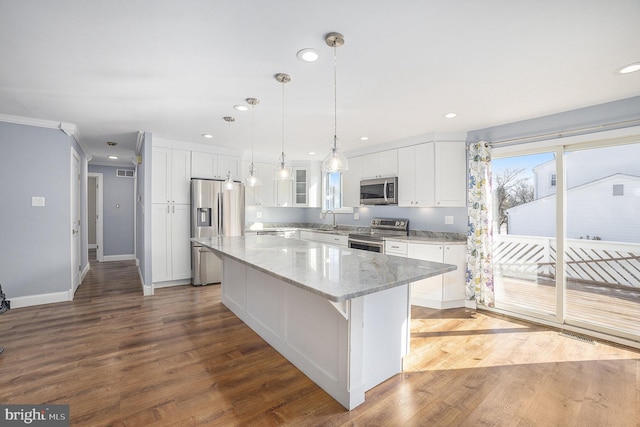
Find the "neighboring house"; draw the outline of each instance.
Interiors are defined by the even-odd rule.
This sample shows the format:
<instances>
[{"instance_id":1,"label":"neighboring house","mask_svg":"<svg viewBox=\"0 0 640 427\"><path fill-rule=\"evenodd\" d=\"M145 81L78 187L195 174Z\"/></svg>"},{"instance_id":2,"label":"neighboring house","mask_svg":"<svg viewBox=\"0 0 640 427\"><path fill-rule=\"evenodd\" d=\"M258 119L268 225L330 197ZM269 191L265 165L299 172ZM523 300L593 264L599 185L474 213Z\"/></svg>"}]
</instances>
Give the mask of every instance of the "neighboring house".
<instances>
[{"instance_id":1,"label":"neighboring house","mask_svg":"<svg viewBox=\"0 0 640 427\"><path fill-rule=\"evenodd\" d=\"M607 157L603 158L601 150L580 150L567 153L564 158L566 171L566 187L570 189L617 173L640 176L640 144L630 144L606 148ZM537 166L533 168L534 178L534 199L540 199L556 193L556 168L555 159Z\"/></svg>"},{"instance_id":2,"label":"neighboring house","mask_svg":"<svg viewBox=\"0 0 640 427\"><path fill-rule=\"evenodd\" d=\"M600 239L610 241L640 243L640 228L638 220L640 216L640 175L636 176L618 173L570 188L566 193L566 238ZM555 237L555 227L556 195L551 194L528 203L508 209L509 225L509 234Z\"/></svg>"}]
</instances>

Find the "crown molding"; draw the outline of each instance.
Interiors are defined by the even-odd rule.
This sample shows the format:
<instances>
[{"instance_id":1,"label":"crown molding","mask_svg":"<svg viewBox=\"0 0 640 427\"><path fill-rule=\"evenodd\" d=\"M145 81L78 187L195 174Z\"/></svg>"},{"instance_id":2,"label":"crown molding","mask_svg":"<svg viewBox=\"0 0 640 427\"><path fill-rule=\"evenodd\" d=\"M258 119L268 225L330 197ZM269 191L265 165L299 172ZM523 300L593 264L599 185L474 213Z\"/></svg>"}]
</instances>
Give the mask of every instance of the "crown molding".
<instances>
[{"instance_id":1,"label":"crown molding","mask_svg":"<svg viewBox=\"0 0 640 427\"><path fill-rule=\"evenodd\" d=\"M80 137L78 129L76 125L72 123L60 122L48 120L31 118L27 117L9 115L5 114L0 114L0 122L4 122L37 127L60 130L68 136L71 136L78 144L84 152L85 156L90 157L88 149Z\"/></svg>"}]
</instances>

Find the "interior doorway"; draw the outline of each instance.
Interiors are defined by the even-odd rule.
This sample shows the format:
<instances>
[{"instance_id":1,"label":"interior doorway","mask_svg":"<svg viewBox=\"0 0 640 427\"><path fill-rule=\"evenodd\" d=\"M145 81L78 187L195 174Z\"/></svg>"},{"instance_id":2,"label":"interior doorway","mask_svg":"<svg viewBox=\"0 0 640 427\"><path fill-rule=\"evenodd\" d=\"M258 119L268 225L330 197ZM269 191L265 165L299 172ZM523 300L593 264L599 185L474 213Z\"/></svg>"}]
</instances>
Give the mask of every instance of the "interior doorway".
<instances>
[{"instance_id":1,"label":"interior doorway","mask_svg":"<svg viewBox=\"0 0 640 427\"><path fill-rule=\"evenodd\" d=\"M103 173L88 173L88 248L96 250L96 258L98 262L104 261L103 254Z\"/></svg>"}]
</instances>

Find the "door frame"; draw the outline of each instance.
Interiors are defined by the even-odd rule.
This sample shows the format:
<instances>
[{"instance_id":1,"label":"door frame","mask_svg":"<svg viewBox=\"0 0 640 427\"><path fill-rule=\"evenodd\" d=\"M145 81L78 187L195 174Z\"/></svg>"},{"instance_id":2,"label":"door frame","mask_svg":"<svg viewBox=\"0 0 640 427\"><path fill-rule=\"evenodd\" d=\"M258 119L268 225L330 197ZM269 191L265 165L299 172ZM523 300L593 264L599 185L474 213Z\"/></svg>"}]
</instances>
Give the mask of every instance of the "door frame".
<instances>
[{"instance_id":1,"label":"door frame","mask_svg":"<svg viewBox=\"0 0 640 427\"><path fill-rule=\"evenodd\" d=\"M70 259L71 277L69 294L69 300L72 300L74 294L80 283L82 259L82 230L81 223L82 219L81 184L81 158L75 149L71 146L70 155L70 193L70 228L72 233L70 239ZM73 265L75 260L78 265Z\"/></svg>"},{"instance_id":2,"label":"door frame","mask_svg":"<svg viewBox=\"0 0 640 427\"><path fill-rule=\"evenodd\" d=\"M103 173L88 172L88 177L92 177L96 178L97 187L96 190L96 216L97 214L96 223L96 243L97 247L96 253L98 262L104 262L103 247Z\"/></svg>"}]
</instances>

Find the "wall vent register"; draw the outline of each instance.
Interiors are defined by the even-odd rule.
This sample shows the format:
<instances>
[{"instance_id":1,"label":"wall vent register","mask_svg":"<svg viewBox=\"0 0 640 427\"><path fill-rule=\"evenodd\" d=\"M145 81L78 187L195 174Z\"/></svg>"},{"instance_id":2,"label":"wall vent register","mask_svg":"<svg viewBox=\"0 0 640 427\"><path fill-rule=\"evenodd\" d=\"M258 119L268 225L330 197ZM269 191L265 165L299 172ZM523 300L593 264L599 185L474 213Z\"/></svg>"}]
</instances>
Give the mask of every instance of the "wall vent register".
<instances>
[{"instance_id":1,"label":"wall vent register","mask_svg":"<svg viewBox=\"0 0 640 427\"><path fill-rule=\"evenodd\" d=\"M122 169L117 169L116 172L116 176L118 177L122 177L133 178L135 174L135 172L134 170Z\"/></svg>"}]
</instances>

